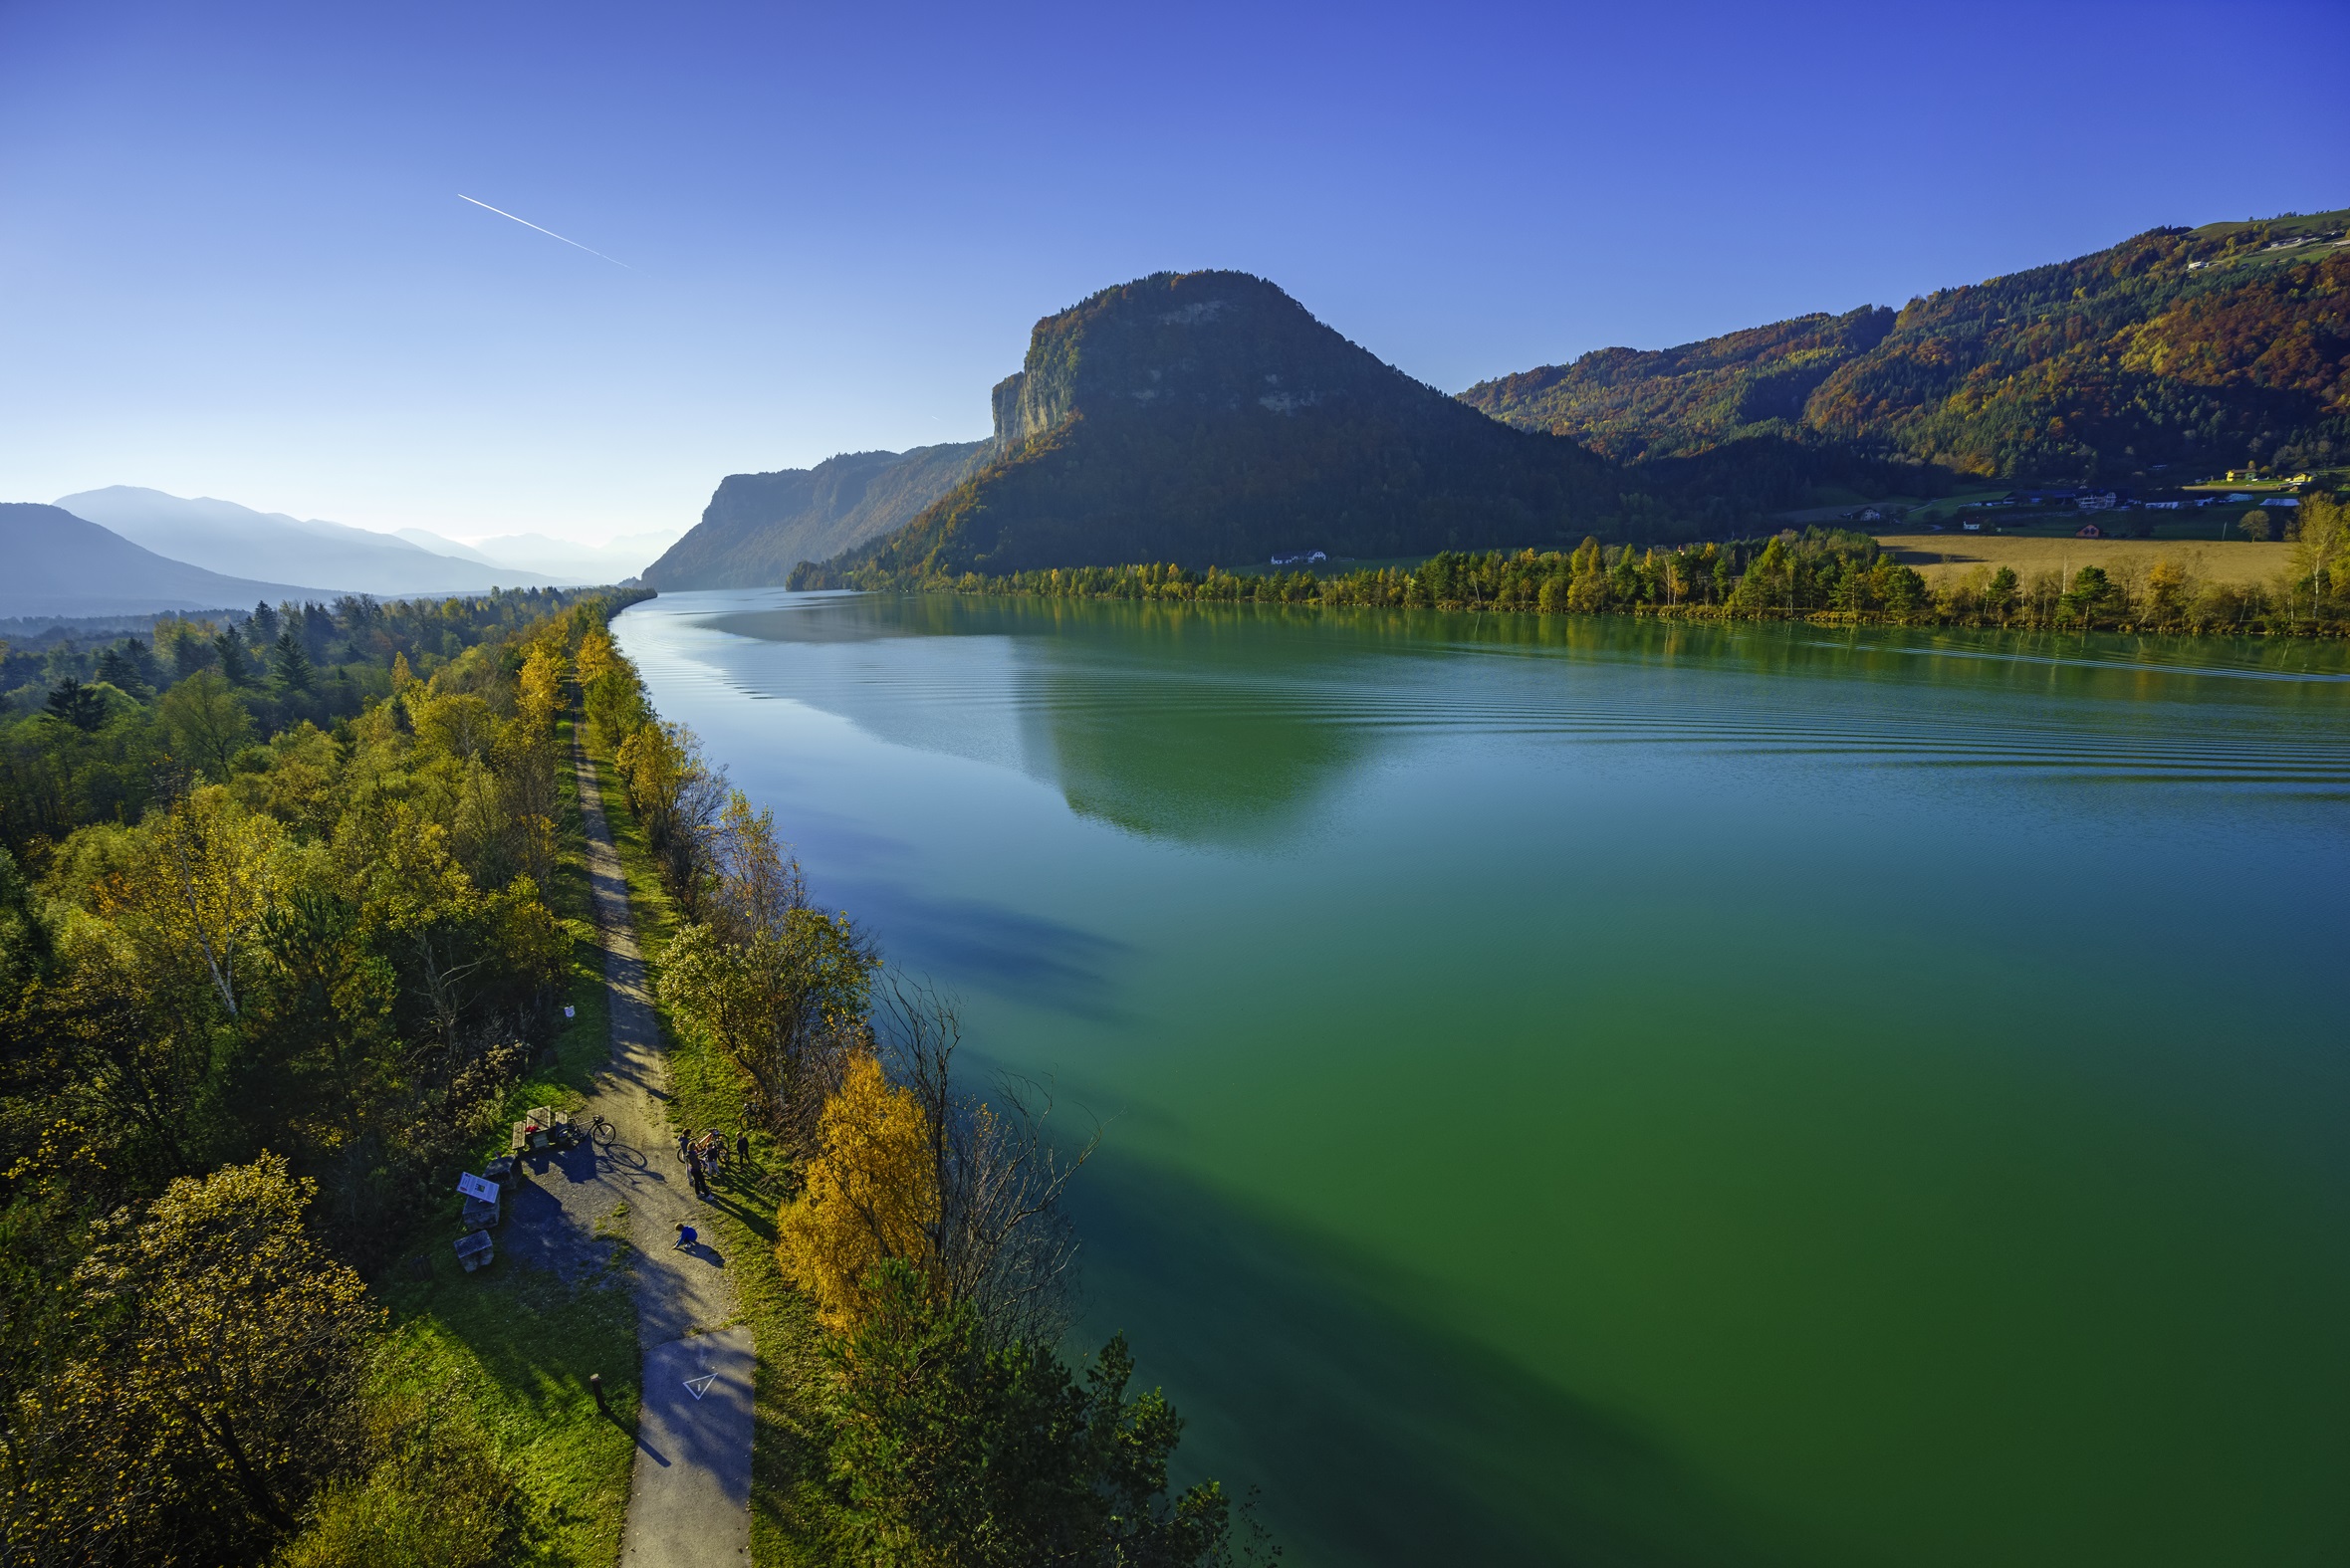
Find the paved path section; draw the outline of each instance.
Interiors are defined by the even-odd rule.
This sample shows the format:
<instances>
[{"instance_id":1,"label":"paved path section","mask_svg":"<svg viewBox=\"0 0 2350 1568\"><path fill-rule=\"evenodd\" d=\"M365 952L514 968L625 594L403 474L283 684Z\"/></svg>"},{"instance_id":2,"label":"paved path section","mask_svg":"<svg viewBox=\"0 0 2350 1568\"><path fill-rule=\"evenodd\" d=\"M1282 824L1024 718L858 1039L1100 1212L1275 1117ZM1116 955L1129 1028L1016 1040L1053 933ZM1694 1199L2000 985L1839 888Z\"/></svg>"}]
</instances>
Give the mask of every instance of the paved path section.
<instances>
[{"instance_id":1,"label":"paved path section","mask_svg":"<svg viewBox=\"0 0 2350 1568\"><path fill-rule=\"evenodd\" d=\"M592 763L575 747L595 916L603 949L610 1017L610 1057L580 1120L602 1113L616 1129L608 1150L584 1141L567 1155L532 1161L535 1194L560 1204L575 1225L511 1227L516 1235L548 1236L546 1263L568 1273L608 1255L610 1242L596 1238L622 1229L636 1250L635 1294L643 1359L639 1435L621 1557L627 1568L694 1568L748 1561L753 1343L749 1327L728 1327L738 1311L725 1257L712 1243L711 1208L694 1195L662 1107L668 1096L667 1068L622 872L604 816ZM689 1249L677 1248L677 1224L694 1224L702 1237ZM684 1384L707 1377L713 1380L691 1391ZM614 1219L624 1203L624 1227Z\"/></svg>"},{"instance_id":2,"label":"paved path section","mask_svg":"<svg viewBox=\"0 0 2350 1568\"><path fill-rule=\"evenodd\" d=\"M634 1480L620 1568L673 1568L677 1565L724 1565L748 1562L750 1459L753 1438L754 1343L749 1327L734 1327L679 1339L645 1350Z\"/></svg>"}]
</instances>

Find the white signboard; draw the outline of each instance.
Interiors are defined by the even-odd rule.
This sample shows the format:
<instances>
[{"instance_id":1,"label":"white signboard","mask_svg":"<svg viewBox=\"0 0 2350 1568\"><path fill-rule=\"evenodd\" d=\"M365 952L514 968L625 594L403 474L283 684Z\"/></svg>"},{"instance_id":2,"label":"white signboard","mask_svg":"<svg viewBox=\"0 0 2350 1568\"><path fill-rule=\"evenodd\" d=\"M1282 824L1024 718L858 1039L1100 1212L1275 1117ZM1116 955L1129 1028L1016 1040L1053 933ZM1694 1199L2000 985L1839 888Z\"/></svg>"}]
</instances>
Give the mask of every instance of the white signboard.
<instances>
[{"instance_id":1,"label":"white signboard","mask_svg":"<svg viewBox=\"0 0 2350 1568\"><path fill-rule=\"evenodd\" d=\"M495 1203L499 1196L499 1189L494 1183L470 1173L460 1174L457 1184L458 1189L464 1196L486 1203Z\"/></svg>"}]
</instances>

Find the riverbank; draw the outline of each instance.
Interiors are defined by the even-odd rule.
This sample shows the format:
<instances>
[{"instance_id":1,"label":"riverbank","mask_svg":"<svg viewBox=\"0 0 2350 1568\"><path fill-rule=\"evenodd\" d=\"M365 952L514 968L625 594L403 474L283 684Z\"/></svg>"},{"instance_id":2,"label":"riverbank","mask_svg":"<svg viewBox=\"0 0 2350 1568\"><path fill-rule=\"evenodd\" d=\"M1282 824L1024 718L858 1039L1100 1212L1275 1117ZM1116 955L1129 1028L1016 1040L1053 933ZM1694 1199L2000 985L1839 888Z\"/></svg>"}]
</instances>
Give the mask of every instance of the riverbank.
<instances>
[{"instance_id":1,"label":"riverbank","mask_svg":"<svg viewBox=\"0 0 2350 1568\"><path fill-rule=\"evenodd\" d=\"M1952 540L1942 559L1926 563L1913 544L1833 529L1661 549L1586 541L1575 552L1441 553L1413 566L1232 571L1162 563L1045 568L1002 574L923 575L809 567L795 572L791 585L1060 597L1566 614L1615 614L1679 620L1799 620L1821 624L2323 637L2350 635L2350 597L2341 578L2350 536L2343 506L2313 495L2296 520L2297 539L2275 546L2088 540ZM2259 562L2214 550L2262 552Z\"/></svg>"},{"instance_id":2,"label":"riverbank","mask_svg":"<svg viewBox=\"0 0 2350 1568\"><path fill-rule=\"evenodd\" d=\"M600 640L579 659L600 784L632 896L641 897L645 973L665 1035L670 1125L727 1141L755 1128L750 1154L733 1160L704 1209L755 1338L751 1555L756 1562L1140 1560L1175 1565L1225 1563L1235 1527L1252 1542L1260 1533L1211 1480L1172 1491L1166 1477L1183 1424L1159 1394L1131 1392L1132 1361L1118 1335L1076 1369L1061 1358L1075 1237L1060 1197L1092 1146L1068 1154L1044 1128L1049 1109L1017 1082L994 1081L984 1097L956 1061L957 1004L883 961L877 941L843 914L818 908L773 822L706 758L695 735L655 714L633 664Z\"/></svg>"}]
</instances>

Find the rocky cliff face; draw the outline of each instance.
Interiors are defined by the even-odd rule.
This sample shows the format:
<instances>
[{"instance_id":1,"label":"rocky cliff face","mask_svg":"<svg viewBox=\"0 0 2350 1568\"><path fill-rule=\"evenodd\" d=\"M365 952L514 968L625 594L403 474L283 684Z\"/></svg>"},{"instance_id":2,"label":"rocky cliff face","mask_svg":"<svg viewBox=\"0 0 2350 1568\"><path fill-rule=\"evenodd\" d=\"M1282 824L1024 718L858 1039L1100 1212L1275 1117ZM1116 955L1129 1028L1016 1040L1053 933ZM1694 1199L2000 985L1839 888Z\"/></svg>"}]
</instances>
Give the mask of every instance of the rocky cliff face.
<instances>
[{"instance_id":1,"label":"rocky cliff face","mask_svg":"<svg viewBox=\"0 0 2350 1568\"><path fill-rule=\"evenodd\" d=\"M1022 370L994 388L996 440L985 464L901 531L843 566L862 566L865 577L1159 560L1235 565L1297 548L1361 558L1459 548L1573 543L1602 522L1606 466L1574 442L1514 430L1405 375L1328 329L1272 283L1237 272L1162 274L1107 291L1037 325Z\"/></svg>"},{"instance_id":2,"label":"rocky cliff face","mask_svg":"<svg viewBox=\"0 0 2350 1568\"><path fill-rule=\"evenodd\" d=\"M903 525L952 488L976 465L991 444L972 442L915 448L901 454L882 451L839 455L812 468L730 476L721 482L698 525L642 573L646 583L663 590L783 585L796 562L826 559L864 544Z\"/></svg>"}]
</instances>

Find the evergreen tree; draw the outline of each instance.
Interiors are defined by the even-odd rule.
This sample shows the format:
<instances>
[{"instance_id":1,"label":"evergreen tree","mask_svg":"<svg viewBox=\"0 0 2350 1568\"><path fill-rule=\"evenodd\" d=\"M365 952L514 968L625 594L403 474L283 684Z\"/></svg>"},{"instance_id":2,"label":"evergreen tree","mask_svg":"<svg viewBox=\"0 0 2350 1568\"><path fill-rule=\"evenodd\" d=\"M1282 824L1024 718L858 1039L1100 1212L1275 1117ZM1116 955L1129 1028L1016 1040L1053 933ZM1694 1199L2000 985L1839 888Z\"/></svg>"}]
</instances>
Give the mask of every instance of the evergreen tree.
<instances>
[{"instance_id":1,"label":"evergreen tree","mask_svg":"<svg viewBox=\"0 0 2350 1568\"><path fill-rule=\"evenodd\" d=\"M105 699L101 693L68 676L54 688L47 699L46 710L51 717L83 733L93 733L103 726L106 719Z\"/></svg>"},{"instance_id":2,"label":"evergreen tree","mask_svg":"<svg viewBox=\"0 0 2350 1568\"><path fill-rule=\"evenodd\" d=\"M242 642L232 633L222 632L213 640L221 672L231 685L251 685L253 678L252 669Z\"/></svg>"},{"instance_id":3,"label":"evergreen tree","mask_svg":"<svg viewBox=\"0 0 2350 1568\"><path fill-rule=\"evenodd\" d=\"M134 638L121 645L105 649L101 656L98 668L99 678L133 696L145 696L151 689L151 684L142 668L143 658L133 658L133 653L144 655L144 649Z\"/></svg>"},{"instance_id":4,"label":"evergreen tree","mask_svg":"<svg viewBox=\"0 0 2350 1568\"><path fill-rule=\"evenodd\" d=\"M280 632L274 647L273 659L276 681L283 693L309 693L313 683L313 667L310 657L292 630Z\"/></svg>"}]
</instances>

